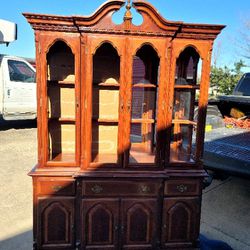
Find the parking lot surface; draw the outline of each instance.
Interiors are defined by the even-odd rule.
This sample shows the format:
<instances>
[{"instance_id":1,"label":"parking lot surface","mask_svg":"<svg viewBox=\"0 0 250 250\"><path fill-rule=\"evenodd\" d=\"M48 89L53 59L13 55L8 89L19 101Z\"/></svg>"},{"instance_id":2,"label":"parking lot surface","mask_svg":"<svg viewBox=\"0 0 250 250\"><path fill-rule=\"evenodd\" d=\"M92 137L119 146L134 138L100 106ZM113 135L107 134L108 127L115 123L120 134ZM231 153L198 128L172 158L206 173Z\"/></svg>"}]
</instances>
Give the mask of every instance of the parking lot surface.
<instances>
[{"instance_id":1,"label":"parking lot surface","mask_svg":"<svg viewBox=\"0 0 250 250\"><path fill-rule=\"evenodd\" d=\"M0 250L27 250L32 249L32 178L26 175L36 163L37 159L36 130L34 123L11 124L8 126L0 126L0 221ZM231 177L223 181L214 180L212 184L204 190L202 206L201 233L207 237L227 242L234 250L250 250L250 180L235 177Z\"/></svg>"}]
</instances>

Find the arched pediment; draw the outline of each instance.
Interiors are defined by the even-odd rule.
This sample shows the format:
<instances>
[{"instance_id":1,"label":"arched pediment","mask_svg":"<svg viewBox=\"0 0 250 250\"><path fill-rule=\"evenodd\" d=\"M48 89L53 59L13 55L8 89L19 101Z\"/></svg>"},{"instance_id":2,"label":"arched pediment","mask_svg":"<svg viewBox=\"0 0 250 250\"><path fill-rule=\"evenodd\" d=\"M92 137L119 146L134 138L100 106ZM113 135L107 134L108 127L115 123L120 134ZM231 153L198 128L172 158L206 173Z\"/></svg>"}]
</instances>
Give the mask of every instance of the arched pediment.
<instances>
[{"instance_id":1,"label":"arched pediment","mask_svg":"<svg viewBox=\"0 0 250 250\"><path fill-rule=\"evenodd\" d=\"M125 1L123 0L117 0L115 1L108 1L106 2L97 9L92 15L86 16L75 16L74 18L76 22L77 25L89 27L89 26L93 26L99 23L100 24L102 24L108 21L110 22L111 21L112 22L111 18L113 13L116 11L118 11L125 3Z\"/></svg>"},{"instance_id":2,"label":"arched pediment","mask_svg":"<svg viewBox=\"0 0 250 250\"><path fill-rule=\"evenodd\" d=\"M179 28L183 22L175 22L169 21L162 17L153 5L150 4L150 3L142 1L138 1L134 0L133 2L133 6L143 17L145 21L146 19L149 23L151 20L151 24L149 25L156 25L161 29L164 31L172 31L176 32Z\"/></svg>"},{"instance_id":3,"label":"arched pediment","mask_svg":"<svg viewBox=\"0 0 250 250\"><path fill-rule=\"evenodd\" d=\"M130 21L129 30L125 21L121 24L114 24L112 20L112 16L115 11L117 11L124 5L125 1L119 1L109 1L102 5L95 13L90 16L86 17L74 16L74 22L78 27L80 31L87 31L90 27L98 32L106 30L106 32L113 30L114 32L121 33L129 31L133 33L138 33L142 34L144 33L148 34L152 33L156 33L159 35L169 35L173 36L179 29L182 22L171 22L164 19L152 5L146 2L134 1L132 5L136 10L138 12L142 15L143 19L143 23L138 26L133 24L132 19Z\"/></svg>"},{"instance_id":4,"label":"arched pediment","mask_svg":"<svg viewBox=\"0 0 250 250\"><path fill-rule=\"evenodd\" d=\"M156 36L178 38L198 38L208 40L206 39L212 40L216 38L216 37L225 26L221 25L195 24L184 23L180 21L169 21L162 17L159 13L150 3L139 0L134 0L132 5L143 18L143 23L138 26L133 24L133 18L130 11L131 5L128 0L126 15L124 12L124 22L121 24L117 24L113 23L112 18L113 13L121 9L121 7L125 4L125 0L114 0L112 1L108 1L99 7L92 15L86 16L67 16L49 15L26 13L22 13L35 30L59 31L79 33L105 33L127 35Z\"/></svg>"}]
</instances>

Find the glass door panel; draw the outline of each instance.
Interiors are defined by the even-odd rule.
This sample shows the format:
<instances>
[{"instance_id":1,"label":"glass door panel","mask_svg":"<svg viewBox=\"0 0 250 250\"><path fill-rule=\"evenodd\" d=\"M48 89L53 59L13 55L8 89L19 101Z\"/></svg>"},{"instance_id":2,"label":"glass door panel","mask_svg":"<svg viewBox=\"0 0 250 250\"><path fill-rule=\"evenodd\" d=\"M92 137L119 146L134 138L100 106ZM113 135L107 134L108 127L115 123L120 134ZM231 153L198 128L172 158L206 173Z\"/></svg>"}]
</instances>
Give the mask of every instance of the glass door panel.
<instances>
[{"instance_id":1,"label":"glass door panel","mask_svg":"<svg viewBox=\"0 0 250 250\"><path fill-rule=\"evenodd\" d=\"M156 136L156 116L157 108L158 78L159 58L155 50L150 45L144 45L137 53L133 61L133 73L132 90L130 134L130 140L129 163L130 165L145 164L155 164Z\"/></svg>"},{"instance_id":2,"label":"glass door panel","mask_svg":"<svg viewBox=\"0 0 250 250\"><path fill-rule=\"evenodd\" d=\"M56 123L49 123L49 140L50 150L49 154L50 156L49 160L58 161L64 161L68 162L72 161L72 157L74 160L75 144L75 126L74 124L62 123L58 123L54 122Z\"/></svg>"},{"instance_id":3,"label":"glass door panel","mask_svg":"<svg viewBox=\"0 0 250 250\"><path fill-rule=\"evenodd\" d=\"M54 118L58 118L58 119L62 117L67 118L75 119L75 91L74 87L64 86L59 87L54 85L53 85L48 88L48 117L52 119Z\"/></svg>"},{"instance_id":4,"label":"glass door panel","mask_svg":"<svg viewBox=\"0 0 250 250\"><path fill-rule=\"evenodd\" d=\"M47 64L48 69L47 74L47 104L48 138L48 160L54 162L75 162L76 143L75 139L76 129L76 114L75 81L75 68L74 55L69 47L62 41L57 41L50 49L47 55Z\"/></svg>"},{"instance_id":5,"label":"glass door panel","mask_svg":"<svg viewBox=\"0 0 250 250\"><path fill-rule=\"evenodd\" d=\"M133 123L135 124L131 124L131 132L130 136L131 144L130 150L129 161L131 163L154 163L155 161L155 149L156 145L155 134L155 126L152 122L151 124L147 123L137 123L139 124Z\"/></svg>"},{"instance_id":6,"label":"glass door panel","mask_svg":"<svg viewBox=\"0 0 250 250\"><path fill-rule=\"evenodd\" d=\"M194 146L196 138L196 127L193 125L186 125L178 123L174 123L172 127L171 138L170 162L194 162Z\"/></svg>"},{"instance_id":7,"label":"glass door panel","mask_svg":"<svg viewBox=\"0 0 250 250\"><path fill-rule=\"evenodd\" d=\"M92 115L92 163L118 163L118 133L119 111L119 94L120 86L119 82L120 74L120 58L117 52L112 45L108 43L105 43L97 49L93 59L93 79L92 102L93 106Z\"/></svg>"},{"instance_id":8,"label":"glass door panel","mask_svg":"<svg viewBox=\"0 0 250 250\"><path fill-rule=\"evenodd\" d=\"M187 90L180 90L176 89L174 95L174 106L173 119L188 120L192 119L193 108L194 102L193 97L195 93L193 91Z\"/></svg>"},{"instance_id":9,"label":"glass door panel","mask_svg":"<svg viewBox=\"0 0 250 250\"><path fill-rule=\"evenodd\" d=\"M196 130L197 124L194 120L195 99L196 91L199 90L199 85L197 85L198 79L198 69L199 55L193 47L188 47L182 52L177 60L176 71L175 83L174 88L174 105L172 118L173 118L172 132L171 136L170 155L170 162L185 162L194 163L195 161L194 155L196 135Z\"/></svg>"},{"instance_id":10,"label":"glass door panel","mask_svg":"<svg viewBox=\"0 0 250 250\"><path fill-rule=\"evenodd\" d=\"M92 132L92 161L94 162L107 163L116 163L118 160L117 150L118 150L117 146L118 130L118 125L116 124L107 124L99 122L93 122L92 125L93 125Z\"/></svg>"}]
</instances>

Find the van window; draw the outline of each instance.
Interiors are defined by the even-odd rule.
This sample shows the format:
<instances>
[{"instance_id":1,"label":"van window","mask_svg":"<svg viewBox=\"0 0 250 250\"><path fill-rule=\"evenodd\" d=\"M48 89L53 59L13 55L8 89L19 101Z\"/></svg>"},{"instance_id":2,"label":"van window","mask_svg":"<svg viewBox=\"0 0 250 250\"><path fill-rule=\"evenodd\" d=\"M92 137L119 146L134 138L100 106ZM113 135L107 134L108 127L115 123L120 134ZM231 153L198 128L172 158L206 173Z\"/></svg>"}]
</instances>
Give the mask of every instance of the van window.
<instances>
[{"instance_id":1,"label":"van window","mask_svg":"<svg viewBox=\"0 0 250 250\"><path fill-rule=\"evenodd\" d=\"M8 64L10 81L21 82L35 82L35 73L26 63L19 61L12 60L8 60Z\"/></svg>"}]
</instances>

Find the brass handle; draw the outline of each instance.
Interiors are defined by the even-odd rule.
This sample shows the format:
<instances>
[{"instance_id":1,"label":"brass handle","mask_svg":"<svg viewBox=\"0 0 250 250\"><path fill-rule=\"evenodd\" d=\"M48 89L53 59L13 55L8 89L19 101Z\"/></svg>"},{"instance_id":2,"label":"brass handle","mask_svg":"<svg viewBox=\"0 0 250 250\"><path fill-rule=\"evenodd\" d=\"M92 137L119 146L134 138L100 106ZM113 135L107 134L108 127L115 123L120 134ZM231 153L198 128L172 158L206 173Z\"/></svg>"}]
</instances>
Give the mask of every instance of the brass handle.
<instances>
[{"instance_id":1,"label":"brass handle","mask_svg":"<svg viewBox=\"0 0 250 250\"><path fill-rule=\"evenodd\" d=\"M52 190L56 192L63 188L62 186L58 185L54 186L52 186Z\"/></svg>"},{"instance_id":2,"label":"brass handle","mask_svg":"<svg viewBox=\"0 0 250 250\"><path fill-rule=\"evenodd\" d=\"M187 191L187 186L183 184L177 186L177 190L182 193L185 193L183 192Z\"/></svg>"},{"instance_id":3,"label":"brass handle","mask_svg":"<svg viewBox=\"0 0 250 250\"><path fill-rule=\"evenodd\" d=\"M103 190L103 188L102 187L98 185L94 185L91 189L93 193L98 194L102 192Z\"/></svg>"},{"instance_id":4,"label":"brass handle","mask_svg":"<svg viewBox=\"0 0 250 250\"><path fill-rule=\"evenodd\" d=\"M150 192L150 187L146 185L141 185L140 188L140 192L145 194Z\"/></svg>"}]
</instances>

